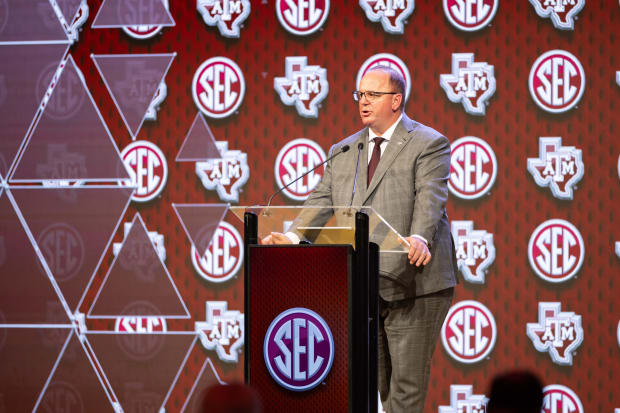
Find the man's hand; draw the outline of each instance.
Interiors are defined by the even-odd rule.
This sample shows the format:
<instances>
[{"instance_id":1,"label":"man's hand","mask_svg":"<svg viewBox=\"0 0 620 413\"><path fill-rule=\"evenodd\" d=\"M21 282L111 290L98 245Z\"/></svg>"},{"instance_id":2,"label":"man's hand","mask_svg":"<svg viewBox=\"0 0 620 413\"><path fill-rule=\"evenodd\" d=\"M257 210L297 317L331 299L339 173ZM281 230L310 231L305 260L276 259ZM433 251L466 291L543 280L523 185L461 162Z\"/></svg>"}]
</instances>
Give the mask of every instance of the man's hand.
<instances>
[{"instance_id":1,"label":"man's hand","mask_svg":"<svg viewBox=\"0 0 620 413\"><path fill-rule=\"evenodd\" d=\"M426 243L420 239L416 237L407 237L403 239L409 243L409 248L408 257L410 264L414 264L418 267L421 265L425 265L429 263L432 257L430 252ZM405 242L401 239L398 240L402 245L406 247Z\"/></svg>"},{"instance_id":2,"label":"man's hand","mask_svg":"<svg viewBox=\"0 0 620 413\"><path fill-rule=\"evenodd\" d=\"M290 239L284 234L277 232L272 232L267 236L261 240L261 244L264 245L273 245L292 244L292 240Z\"/></svg>"}]
</instances>

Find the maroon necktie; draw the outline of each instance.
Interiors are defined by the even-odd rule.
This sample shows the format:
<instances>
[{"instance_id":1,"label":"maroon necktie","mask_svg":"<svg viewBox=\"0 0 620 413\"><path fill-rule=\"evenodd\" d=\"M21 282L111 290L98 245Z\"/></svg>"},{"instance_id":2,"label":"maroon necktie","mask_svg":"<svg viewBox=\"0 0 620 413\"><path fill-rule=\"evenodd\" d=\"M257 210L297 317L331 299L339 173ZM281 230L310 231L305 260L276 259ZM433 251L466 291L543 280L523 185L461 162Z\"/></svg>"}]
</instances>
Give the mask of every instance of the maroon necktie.
<instances>
[{"instance_id":1,"label":"maroon necktie","mask_svg":"<svg viewBox=\"0 0 620 413\"><path fill-rule=\"evenodd\" d=\"M385 140L384 138L380 137L373 138L374 145L373 152L368 166L367 183L367 187L371 181L376 169L381 157L381 145Z\"/></svg>"}]
</instances>

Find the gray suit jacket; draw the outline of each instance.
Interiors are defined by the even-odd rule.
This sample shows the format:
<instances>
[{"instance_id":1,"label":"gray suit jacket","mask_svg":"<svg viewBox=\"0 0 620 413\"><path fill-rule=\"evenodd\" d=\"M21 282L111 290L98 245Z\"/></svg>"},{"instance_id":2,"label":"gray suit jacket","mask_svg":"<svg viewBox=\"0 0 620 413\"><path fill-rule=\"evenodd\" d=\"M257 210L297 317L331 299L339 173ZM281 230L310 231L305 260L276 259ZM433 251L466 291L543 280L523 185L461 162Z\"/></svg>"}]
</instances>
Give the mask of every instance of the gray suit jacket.
<instances>
[{"instance_id":1,"label":"gray suit jacket","mask_svg":"<svg viewBox=\"0 0 620 413\"><path fill-rule=\"evenodd\" d=\"M403 236L419 234L429 241L432 258L428 265L419 267L408 263L407 254L386 253L380 255L380 294L387 302L427 294L451 287L456 284L456 262L454 246L445 207L448 196L447 182L450 170L450 145L447 139L436 131L410 119L404 113L381 158L371 182L367 188L368 127L331 146L330 156L346 144L352 149L337 156L328 163L321 182L305 202L305 206L346 206L350 204L358 153L357 146L360 141L363 145L353 206L370 206L376 211Z\"/></svg>"}]
</instances>

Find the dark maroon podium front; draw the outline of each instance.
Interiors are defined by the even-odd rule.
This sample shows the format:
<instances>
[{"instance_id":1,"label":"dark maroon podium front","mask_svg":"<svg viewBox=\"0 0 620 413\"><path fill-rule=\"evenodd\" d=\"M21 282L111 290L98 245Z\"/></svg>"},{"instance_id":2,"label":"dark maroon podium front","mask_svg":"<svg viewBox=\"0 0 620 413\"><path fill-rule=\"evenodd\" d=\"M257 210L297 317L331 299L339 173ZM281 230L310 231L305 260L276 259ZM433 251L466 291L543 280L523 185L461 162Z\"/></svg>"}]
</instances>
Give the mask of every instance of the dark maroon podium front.
<instances>
[{"instance_id":1,"label":"dark maroon podium front","mask_svg":"<svg viewBox=\"0 0 620 413\"><path fill-rule=\"evenodd\" d=\"M265 412L299 413L304 412L377 412L377 370L376 343L378 247L368 242L368 217L360 212L355 218L355 245L332 244L286 245L276 246L258 245L257 222L261 217L247 212L244 218L246 258L245 265L245 381L260 394Z\"/></svg>"}]
</instances>

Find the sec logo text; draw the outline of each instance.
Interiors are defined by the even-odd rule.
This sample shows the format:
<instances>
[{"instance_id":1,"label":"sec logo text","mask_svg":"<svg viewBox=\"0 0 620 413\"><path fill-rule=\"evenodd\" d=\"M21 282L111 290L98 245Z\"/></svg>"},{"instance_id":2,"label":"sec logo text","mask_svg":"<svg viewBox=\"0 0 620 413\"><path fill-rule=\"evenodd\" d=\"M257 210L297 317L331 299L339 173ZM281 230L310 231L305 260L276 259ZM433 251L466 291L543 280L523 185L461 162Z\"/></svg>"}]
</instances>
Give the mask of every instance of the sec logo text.
<instances>
[{"instance_id":1,"label":"sec logo text","mask_svg":"<svg viewBox=\"0 0 620 413\"><path fill-rule=\"evenodd\" d=\"M245 92L245 80L242 72L238 65L233 61L225 57L218 56L208 59L199 66L193 78L192 85L192 94L195 104L202 113L212 118L223 118L232 114L241 104L243 100Z\"/></svg>"},{"instance_id":2,"label":"sec logo text","mask_svg":"<svg viewBox=\"0 0 620 413\"><path fill-rule=\"evenodd\" d=\"M491 351L495 344L497 336L497 329L494 317L488 308L479 302L471 300L466 300L455 304L450 309L443 324L441 332L441 337L444 348L450 357L459 362L467 364L475 363L484 359Z\"/></svg>"},{"instance_id":3,"label":"sec logo text","mask_svg":"<svg viewBox=\"0 0 620 413\"><path fill-rule=\"evenodd\" d=\"M195 270L201 277L208 281L216 283L222 283L227 281L236 275L240 268L243 261L243 239L235 227L224 221L220 222L204 255L200 256L193 244L191 248L191 259Z\"/></svg>"},{"instance_id":4,"label":"sec logo text","mask_svg":"<svg viewBox=\"0 0 620 413\"><path fill-rule=\"evenodd\" d=\"M282 26L289 32L295 35L304 36L312 34L322 27L329 13L330 4L330 0L276 0L275 5L277 18Z\"/></svg>"},{"instance_id":5,"label":"sec logo text","mask_svg":"<svg viewBox=\"0 0 620 413\"><path fill-rule=\"evenodd\" d=\"M451 145L450 177L448 183L448 188L452 194L462 199L474 199L479 198L488 193L496 179L498 166L496 157L494 152L490 145L483 140L479 138L471 136L467 136L456 140Z\"/></svg>"},{"instance_id":6,"label":"sec logo text","mask_svg":"<svg viewBox=\"0 0 620 413\"><path fill-rule=\"evenodd\" d=\"M271 376L280 386L293 391L308 391L321 383L330 371L334 356L334 341L331 331L323 318L315 312L306 308L291 308L278 315L271 323L265 336L263 350L265 363Z\"/></svg>"},{"instance_id":7,"label":"sec logo text","mask_svg":"<svg viewBox=\"0 0 620 413\"><path fill-rule=\"evenodd\" d=\"M585 413L583 406L579 398L574 391L567 387L559 384L555 384L544 387L543 392L543 403L541 413Z\"/></svg>"},{"instance_id":8,"label":"sec logo text","mask_svg":"<svg viewBox=\"0 0 620 413\"><path fill-rule=\"evenodd\" d=\"M443 10L449 22L457 29L465 31L476 31L481 29L490 24L494 17L497 11L499 0L443 0Z\"/></svg>"},{"instance_id":9,"label":"sec logo text","mask_svg":"<svg viewBox=\"0 0 620 413\"><path fill-rule=\"evenodd\" d=\"M560 283L569 280L578 272L582 265L585 254L585 245L579 230L570 222L560 219L551 219L540 224L531 235L528 246L528 257L531 266L539 277L546 281L553 283Z\"/></svg>"},{"instance_id":10,"label":"sec logo text","mask_svg":"<svg viewBox=\"0 0 620 413\"><path fill-rule=\"evenodd\" d=\"M136 187L131 199L136 202L147 202L153 199L161 193L166 183L168 174L168 168L166 159L162 151L153 143L146 141L135 141L125 147L121 153L121 157L130 175L131 185Z\"/></svg>"},{"instance_id":11,"label":"sec logo text","mask_svg":"<svg viewBox=\"0 0 620 413\"><path fill-rule=\"evenodd\" d=\"M552 113L561 113L572 109L580 100L584 92L586 80L583 67L577 58L569 52L562 50L551 50L540 56L534 63L530 71L528 84L531 96L536 104L545 111Z\"/></svg>"},{"instance_id":12,"label":"sec logo text","mask_svg":"<svg viewBox=\"0 0 620 413\"><path fill-rule=\"evenodd\" d=\"M301 138L287 143L280 151L277 156L274 168L275 179L279 188L282 188L321 163L325 161L326 155L320 146L312 140ZM324 166L318 168L282 191L284 195L291 199L299 201L305 200L321 181L324 171Z\"/></svg>"}]
</instances>

